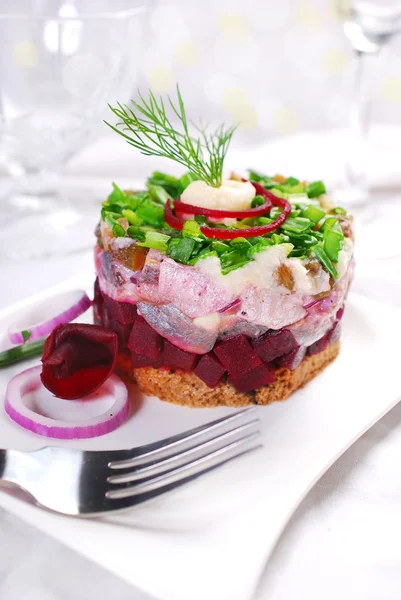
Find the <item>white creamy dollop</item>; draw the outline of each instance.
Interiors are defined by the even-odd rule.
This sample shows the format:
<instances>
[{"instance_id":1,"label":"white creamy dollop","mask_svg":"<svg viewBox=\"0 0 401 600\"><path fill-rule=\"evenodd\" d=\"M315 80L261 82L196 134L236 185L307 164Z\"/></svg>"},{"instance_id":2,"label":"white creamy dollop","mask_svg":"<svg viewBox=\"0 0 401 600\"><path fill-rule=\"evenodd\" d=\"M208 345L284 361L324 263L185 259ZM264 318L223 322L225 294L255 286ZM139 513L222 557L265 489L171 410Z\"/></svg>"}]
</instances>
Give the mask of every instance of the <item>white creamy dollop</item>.
<instances>
[{"instance_id":1,"label":"white creamy dollop","mask_svg":"<svg viewBox=\"0 0 401 600\"><path fill-rule=\"evenodd\" d=\"M205 208L215 209L238 210L245 210L251 207L252 200L256 194L255 189L251 183L233 180L224 179L221 186L217 187L213 187L202 181L194 181L185 189L181 196L182 201L188 204Z\"/></svg>"}]
</instances>

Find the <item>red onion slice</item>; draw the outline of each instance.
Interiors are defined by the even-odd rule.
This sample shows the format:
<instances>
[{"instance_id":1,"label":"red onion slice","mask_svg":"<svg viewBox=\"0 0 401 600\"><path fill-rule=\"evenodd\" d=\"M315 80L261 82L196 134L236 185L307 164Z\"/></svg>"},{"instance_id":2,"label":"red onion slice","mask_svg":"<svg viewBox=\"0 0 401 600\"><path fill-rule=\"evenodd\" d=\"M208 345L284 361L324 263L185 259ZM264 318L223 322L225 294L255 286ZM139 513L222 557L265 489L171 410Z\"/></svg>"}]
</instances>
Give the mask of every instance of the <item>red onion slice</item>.
<instances>
[{"instance_id":1,"label":"red onion slice","mask_svg":"<svg viewBox=\"0 0 401 600\"><path fill-rule=\"evenodd\" d=\"M13 377L9 382L6 390L5 405L5 411L13 421L22 427L36 434L50 438L63 439L80 439L91 438L106 434L116 429L127 419L129 412L128 392L124 383L115 375L110 376L104 384L93 394L83 400L74 401L57 399L50 395L42 384L40 379L41 365L26 370ZM93 404L104 396L110 394L115 398L111 404L106 401L106 408L99 414L93 415ZM71 415L71 411L82 414L82 419L67 420L50 416L57 410L60 414ZM24 395L40 390L40 403L38 400L31 402L32 408L24 400ZM36 413L33 407L39 409Z\"/></svg>"},{"instance_id":2,"label":"red onion slice","mask_svg":"<svg viewBox=\"0 0 401 600\"><path fill-rule=\"evenodd\" d=\"M91 301L85 292L81 290L73 290L47 299L36 304L27 309L12 323L8 329L8 337L13 344L23 344L26 340L33 341L45 337L51 333L55 327L72 321L85 312L91 305Z\"/></svg>"}]
</instances>

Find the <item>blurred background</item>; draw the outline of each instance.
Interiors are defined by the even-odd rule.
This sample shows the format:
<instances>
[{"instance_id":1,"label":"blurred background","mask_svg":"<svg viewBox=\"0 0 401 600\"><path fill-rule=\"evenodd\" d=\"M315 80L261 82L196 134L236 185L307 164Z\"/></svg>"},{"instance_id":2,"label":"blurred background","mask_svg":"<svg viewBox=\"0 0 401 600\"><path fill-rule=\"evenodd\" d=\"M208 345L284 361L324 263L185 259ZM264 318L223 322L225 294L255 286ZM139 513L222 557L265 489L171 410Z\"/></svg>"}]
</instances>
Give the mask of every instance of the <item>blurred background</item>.
<instances>
[{"instance_id":1,"label":"blurred background","mask_svg":"<svg viewBox=\"0 0 401 600\"><path fill-rule=\"evenodd\" d=\"M240 127L242 140L260 140L300 131L346 126L348 117L355 67L351 45L344 34L342 20L336 0L165 0L156 0L150 20L150 38L140 70L140 85L161 92L171 92L178 80L192 115L201 114L208 118L242 121ZM382 51L380 64L373 87L373 95L378 101L374 103L372 118L375 122L401 125L401 37L394 36Z\"/></svg>"}]
</instances>

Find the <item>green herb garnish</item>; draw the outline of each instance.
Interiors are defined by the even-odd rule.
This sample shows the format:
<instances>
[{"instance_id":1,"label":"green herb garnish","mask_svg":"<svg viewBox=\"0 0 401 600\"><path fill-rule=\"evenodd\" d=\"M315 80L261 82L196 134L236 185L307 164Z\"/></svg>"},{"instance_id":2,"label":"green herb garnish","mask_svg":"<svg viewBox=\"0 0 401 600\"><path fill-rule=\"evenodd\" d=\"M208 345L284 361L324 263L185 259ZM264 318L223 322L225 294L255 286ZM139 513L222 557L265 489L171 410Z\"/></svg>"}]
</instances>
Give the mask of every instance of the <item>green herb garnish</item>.
<instances>
[{"instance_id":1,"label":"green herb garnish","mask_svg":"<svg viewBox=\"0 0 401 600\"><path fill-rule=\"evenodd\" d=\"M128 143L138 149L144 155L168 158L184 166L196 177L215 187L221 186L224 161L235 127L220 126L214 131L209 133L203 126L196 127L197 137L191 136L183 100L177 84L177 100L176 104L168 95L166 104L160 96L159 100L149 89L147 100L139 93L139 102L131 101L132 107L118 103L117 107L108 106L119 120L116 126L106 122L112 129L124 137ZM172 117L178 118L178 127L172 121Z\"/></svg>"}]
</instances>

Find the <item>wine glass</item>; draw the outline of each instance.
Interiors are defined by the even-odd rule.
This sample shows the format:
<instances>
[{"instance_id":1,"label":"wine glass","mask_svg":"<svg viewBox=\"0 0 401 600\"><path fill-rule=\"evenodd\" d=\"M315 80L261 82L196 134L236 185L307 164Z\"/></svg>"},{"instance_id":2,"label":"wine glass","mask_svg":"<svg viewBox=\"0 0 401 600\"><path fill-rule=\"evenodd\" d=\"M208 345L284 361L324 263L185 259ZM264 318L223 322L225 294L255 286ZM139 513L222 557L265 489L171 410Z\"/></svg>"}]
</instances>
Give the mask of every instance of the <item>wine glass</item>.
<instances>
[{"instance_id":1,"label":"wine glass","mask_svg":"<svg viewBox=\"0 0 401 600\"><path fill-rule=\"evenodd\" d=\"M337 202L351 209L359 222L359 243L362 255L374 258L385 258L400 254L400 247L398 241L397 212L393 200L380 192L375 195L368 189L367 172L367 145L371 119L371 112L377 74L383 58L381 54L387 43L394 35L401 31L401 0L337 0L337 8L343 22L343 30L351 44L355 54L355 72L349 119L349 129L347 140L343 180L333 195ZM378 230L386 231L386 238L379 246L371 244Z\"/></svg>"},{"instance_id":2,"label":"wine glass","mask_svg":"<svg viewBox=\"0 0 401 600\"><path fill-rule=\"evenodd\" d=\"M366 203L368 196L368 191L366 165L366 155L367 139L370 126L375 77L379 65L380 53L391 37L401 30L401 0L337 0L338 13L342 19L344 33L350 42L355 53L355 76L349 118L349 136L346 150L344 180L341 187L337 194L342 196L344 203L351 206Z\"/></svg>"},{"instance_id":3,"label":"wine glass","mask_svg":"<svg viewBox=\"0 0 401 600\"><path fill-rule=\"evenodd\" d=\"M135 83L150 4L148 0L43 0L39 2L32 0L0 1L0 158L9 176L0 180L0 258L27 258L71 252L90 246L95 223L93 213L84 195L74 202L60 189L58 173L67 160L93 140L103 125L102 120L108 111L107 102L128 101Z\"/></svg>"}]
</instances>

